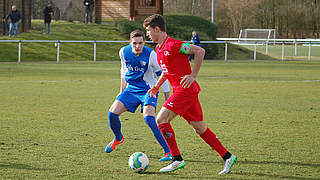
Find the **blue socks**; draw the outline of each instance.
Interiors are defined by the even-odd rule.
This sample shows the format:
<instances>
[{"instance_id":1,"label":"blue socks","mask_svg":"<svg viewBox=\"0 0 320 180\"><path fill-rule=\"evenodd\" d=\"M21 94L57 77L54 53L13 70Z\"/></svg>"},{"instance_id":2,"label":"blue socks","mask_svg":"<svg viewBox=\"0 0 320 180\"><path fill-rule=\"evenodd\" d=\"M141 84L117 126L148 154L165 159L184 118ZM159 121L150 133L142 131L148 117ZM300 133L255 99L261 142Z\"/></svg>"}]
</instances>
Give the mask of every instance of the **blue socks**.
<instances>
[{"instance_id":1,"label":"blue socks","mask_svg":"<svg viewBox=\"0 0 320 180\"><path fill-rule=\"evenodd\" d=\"M145 116L144 119L146 123L151 129L155 137L160 145L161 145L165 152L166 153L170 152L170 150L159 129L156 123L155 118L154 116ZM121 132L121 123L119 117L119 115L113 113L109 111L108 110L108 115L109 125L112 131L115 136L115 139L120 142L123 136Z\"/></svg>"},{"instance_id":2,"label":"blue socks","mask_svg":"<svg viewBox=\"0 0 320 180\"><path fill-rule=\"evenodd\" d=\"M154 135L158 142L163 148L165 152L166 153L170 152L170 150L160 131L156 123L155 118L154 116L145 116L144 119L146 123L151 129Z\"/></svg>"},{"instance_id":3,"label":"blue socks","mask_svg":"<svg viewBox=\"0 0 320 180\"><path fill-rule=\"evenodd\" d=\"M123 137L121 131L121 123L119 117L119 115L113 113L109 111L108 110L108 115L109 125L112 131L115 136L115 138L117 141L121 141L122 137Z\"/></svg>"}]
</instances>

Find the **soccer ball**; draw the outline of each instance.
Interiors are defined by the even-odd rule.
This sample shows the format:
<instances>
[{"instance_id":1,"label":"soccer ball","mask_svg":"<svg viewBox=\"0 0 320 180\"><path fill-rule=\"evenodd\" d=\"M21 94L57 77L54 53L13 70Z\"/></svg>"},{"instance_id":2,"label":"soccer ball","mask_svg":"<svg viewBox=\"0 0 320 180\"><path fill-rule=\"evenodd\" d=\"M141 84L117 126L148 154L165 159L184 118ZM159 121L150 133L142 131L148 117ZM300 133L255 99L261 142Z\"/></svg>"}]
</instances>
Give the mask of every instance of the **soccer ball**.
<instances>
[{"instance_id":1,"label":"soccer ball","mask_svg":"<svg viewBox=\"0 0 320 180\"><path fill-rule=\"evenodd\" d=\"M145 154L141 152L136 152L134 153L133 153L130 157L128 162L130 169L134 171L135 172L140 173L145 172L149 165L149 160L146 154Z\"/></svg>"}]
</instances>

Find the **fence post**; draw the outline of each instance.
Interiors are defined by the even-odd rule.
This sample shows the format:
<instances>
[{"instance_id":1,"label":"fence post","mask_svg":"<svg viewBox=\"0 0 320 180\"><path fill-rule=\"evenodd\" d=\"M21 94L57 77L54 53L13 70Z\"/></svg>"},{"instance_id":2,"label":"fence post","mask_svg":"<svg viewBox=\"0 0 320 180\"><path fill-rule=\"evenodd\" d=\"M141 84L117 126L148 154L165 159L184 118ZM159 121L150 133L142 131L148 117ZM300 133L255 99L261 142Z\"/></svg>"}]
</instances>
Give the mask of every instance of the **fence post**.
<instances>
[{"instance_id":1,"label":"fence post","mask_svg":"<svg viewBox=\"0 0 320 180\"><path fill-rule=\"evenodd\" d=\"M295 46L295 56L297 56L297 44L296 39L294 40Z\"/></svg>"},{"instance_id":2,"label":"fence post","mask_svg":"<svg viewBox=\"0 0 320 180\"><path fill-rule=\"evenodd\" d=\"M256 56L257 46L257 42L255 42L254 49L254 61L256 61Z\"/></svg>"},{"instance_id":3,"label":"fence post","mask_svg":"<svg viewBox=\"0 0 320 180\"><path fill-rule=\"evenodd\" d=\"M60 59L60 41L58 41L57 44L57 65L59 63Z\"/></svg>"},{"instance_id":4,"label":"fence post","mask_svg":"<svg viewBox=\"0 0 320 180\"><path fill-rule=\"evenodd\" d=\"M94 41L94 63L96 63L96 41Z\"/></svg>"},{"instance_id":5,"label":"fence post","mask_svg":"<svg viewBox=\"0 0 320 180\"><path fill-rule=\"evenodd\" d=\"M285 54L284 49L284 42L282 42L282 61L284 61L284 52Z\"/></svg>"},{"instance_id":6,"label":"fence post","mask_svg":"<svg viewBox=\"0 0 320 180\"><path fill-rule=\"evenodd\" d=\"M228 42L226 42L225 45L225 61L227 61L228 51Z\"/></svg>"},{"instance_id":7,"label":"fence post","mask_svg":"<svg viewBox=\"0 0 320 180\"><path fill-rule=\"evenodd\" d=\"M18 62L20 65L21 61L21 40L19 40L18 54Z\"/></svg>"},{"instance_id":8,"label":"fence post","mask_svg":"<svg viewBox=\"0 0 320 180\"><path fill-rule=\"evenodd\" d=\"M311 40L309 43L309 49L308 60L311 61Z\"/></svg>"},{"instance_id":9,"label":"fence post","mask_svg":"<svg viewBox=\"0 0 320 180\"><path fill-rule=\"evenodd\" d=\"M266 55L268 55L268 46L269 48L268 44L269 46L269 41L267 41L266 44Z\"/></svg>"}]
</instances>

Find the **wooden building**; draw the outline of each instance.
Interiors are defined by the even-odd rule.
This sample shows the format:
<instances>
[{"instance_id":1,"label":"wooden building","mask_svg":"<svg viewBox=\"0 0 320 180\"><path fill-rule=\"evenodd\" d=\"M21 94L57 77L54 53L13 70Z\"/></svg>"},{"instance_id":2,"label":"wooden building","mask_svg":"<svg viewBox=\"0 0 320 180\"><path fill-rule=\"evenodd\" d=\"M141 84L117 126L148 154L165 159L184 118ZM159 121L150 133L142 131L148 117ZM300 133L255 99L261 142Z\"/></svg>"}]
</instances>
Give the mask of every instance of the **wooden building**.
<instances>
[{"instance_id":1,"label":"wooden building","mask_svg":"<svg viewBox=\"0 0 320 180\"><path fill-rule=\"evenodd\" d=\"M163 14L163 0L95 0L95 21L98 23L106 21L113 21L117 19L121 19L124 18L128 19L133 20L146 17L147 16L154 14Z\"/></svg>"},{"instance_id":2,"label":"wooden building","mask_svg":"<svg viewBox=\"0 0 320 180\"><path fill-rule=\"evenodd\" d=\"M3 35L8 34L8 29L7 29L3 20L3 18L5 18L11 10L12 5L16 5L21 14L21 19L19 23L19 32L24 32L29 30L30 28L31 30L31 25L32 5L32 0L0 0L0 19L1 17L0 26L0 35Z\"/></svg>"}]
</instances>

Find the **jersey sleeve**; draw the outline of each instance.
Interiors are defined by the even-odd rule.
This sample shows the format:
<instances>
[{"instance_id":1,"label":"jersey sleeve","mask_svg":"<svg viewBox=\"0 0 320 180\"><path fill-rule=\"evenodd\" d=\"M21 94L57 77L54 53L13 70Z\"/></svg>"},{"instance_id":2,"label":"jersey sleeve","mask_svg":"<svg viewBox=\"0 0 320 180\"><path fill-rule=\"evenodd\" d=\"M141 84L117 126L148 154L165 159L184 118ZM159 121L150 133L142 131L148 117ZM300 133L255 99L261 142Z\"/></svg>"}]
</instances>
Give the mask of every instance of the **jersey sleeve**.
<instances>
[{"instance_id":1,"label":"jersey sleeve","mask_svg":"<svg viewBox=\"0 0 320 180\"><path fill-rule=\"evenodd\" d=\"M124 48L121 48L119 52L119 56L121 61L121 69L120 70L121 78L124 78L126 73L128 69L126 67L124 56L124 52L123 54Z\"/></svg>"},{"instance_id":2,"label":"jersey sleeve","mask_svg":"<svg viewBox=\"0 0 320 180\"><path fill-rule=\"evenodd\" d=\"M150 64L154 72L162 71L161 70L161 69L158 63L157 58L157 53L156 55L155 51L152 51L150 55Z\"/></svg>"},{"instance_id":3,"label":"jersey sleeve","mask_svg":"<svg viewBox=\"0 0 320 180\"><path fill-rule=\"evenodd\" d=\"M156 76L160 76L161 74L161 69L157 61L157 56L155 52L153 50L150 55L150 66L151 64L153 71L158 75ZM162 87L163 92L170 92L170 87L167 79L162 85L161 87Z\"/></svg>"}]
</instances>

